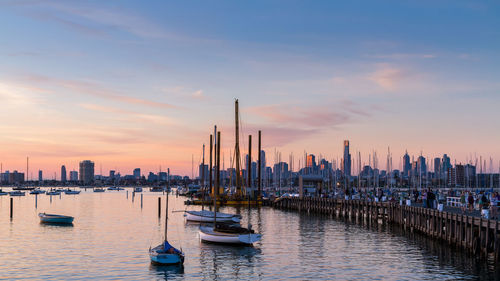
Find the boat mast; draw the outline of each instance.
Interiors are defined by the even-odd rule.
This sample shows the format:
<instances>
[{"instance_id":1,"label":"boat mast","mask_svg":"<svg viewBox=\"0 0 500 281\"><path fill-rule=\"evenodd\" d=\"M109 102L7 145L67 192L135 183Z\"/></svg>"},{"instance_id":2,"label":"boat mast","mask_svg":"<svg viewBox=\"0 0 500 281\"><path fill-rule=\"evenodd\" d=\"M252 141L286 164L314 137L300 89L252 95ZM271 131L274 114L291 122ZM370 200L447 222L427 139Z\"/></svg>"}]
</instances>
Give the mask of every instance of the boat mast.
<instances>
[{"instance_id":1,"label":"boat mast","mask_svg":"<svg viewBox=\"0 0 500 281\"><path fill-rule=\"evenodd\" d=\"M166 196L166 207L165 224L165 242L167 242L167 236L168 220L168 191L167 189Z\"/></svg>"},{"instance_id":2,"label":"boat mast","mask_svg":"<svg viewBox=\"0 0 500 281\"><path fill-rule=\"evenodd\" d=\"M235 148L236 176L236 196L241 196L241 184L240 165L240 158L239 137L239 110L238 99L236 99L235 102Z\"/></svg>"},{"instance_id":3,"label":"boat mast","mask_svg":"<svg viewBox=\"0 0 500 281\"><path fill-rule=\"evenodd\" d=\"M205 161L205 144L203 144L202 162L202 172L201 176L202 182L202 189L201 187L202 193L202 210L204 210L205 191Z\"/></svg>"},{"instance_id":4,"label":"boat mast","mask_svg":"<svg viewBox=\"0 0 500 281\"><path fill-rule=\"evenodd\" d=\"M211 193L212 191L212 172L213 166L212 168L213 159L212 154L213 156L213 140L214 136L212 135L210 135L210 147L209 168L209 189Z\"/></svg>"}]
</instances>

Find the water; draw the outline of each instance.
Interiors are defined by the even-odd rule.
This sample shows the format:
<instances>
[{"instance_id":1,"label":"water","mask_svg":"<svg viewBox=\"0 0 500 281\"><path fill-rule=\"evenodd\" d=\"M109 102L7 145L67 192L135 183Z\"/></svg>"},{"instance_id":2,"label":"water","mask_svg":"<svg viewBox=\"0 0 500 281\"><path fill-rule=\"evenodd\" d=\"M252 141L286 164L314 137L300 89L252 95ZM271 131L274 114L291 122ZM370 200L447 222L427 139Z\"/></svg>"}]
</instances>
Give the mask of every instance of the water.
<instances>
[{"instance_id":1,"label":"water","mask_svg":"<svg viewBox=\"0 0 500 281\"><path fill-rule=\"evenodd\" d=\"M142 209L140 195L136 195L134 201L130 191L127 200L126 191L83 192L79 195L69 195L53 196L39 195L36 209L34 194L14 198L14 219L9 218L9 196L0 196L0 279L17 280L113 280L120 279L143 280L260 280L283 279L310 280L372 280L493 279L498 276L493 261L476 259L463 252L418 235L405 233L397 228L391 229L382 226L368 227L325 217L282 211L264 207L251 211L251 222L254 229L263 234L263 239L253 247L232 247L201 243L198 238L198 225L186 223L182 212L174 212L169 215L169 240L175 247L182 247L186 255L184 267L157 267L150 264L147 248L161 243L163 235L165 196L160 193L144 192ZM68 227L39 224L38 212L65 214L75 216L74 225ZM183 197L169 196L169 210L184 210ZM248 209L223 208L223 211L240 213L243 217L242 223L246 226ZM158 197L162 197L162 219L157 218ZM190 210L200 206L189 206Z\"/></svg>"}]
</instances>

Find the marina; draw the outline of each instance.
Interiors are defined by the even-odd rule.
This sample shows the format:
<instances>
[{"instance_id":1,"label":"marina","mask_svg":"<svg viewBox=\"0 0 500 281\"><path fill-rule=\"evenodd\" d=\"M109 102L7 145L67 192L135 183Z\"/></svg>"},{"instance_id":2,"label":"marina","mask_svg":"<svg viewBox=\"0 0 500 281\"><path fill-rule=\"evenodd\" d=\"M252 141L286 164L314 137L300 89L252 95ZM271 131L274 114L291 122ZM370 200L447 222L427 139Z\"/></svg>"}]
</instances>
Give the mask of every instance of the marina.
<instances>
[{"instance_id":1,"label":"marina","mask_svg":"<svg viewBox=\"0 0 500 281\"><path fill-rule=\"evenodd\" d=\"M183 267L165 267L151 265L147 249L163 239L165 215L157 216L159 196L165 205L165 195L145 192L143 204L126 196L126 191L94 193L90 189L77 196L56 196L50 201L49 196L38 197L38 206L34 207L36 195L14 198L14 218L9 218L9 197L0 197L0 237L0 277L11 280L63 279L110 280L121 278L140 280L162 279L175 280L226 280L230 279L253 280L266 280L291 278L304 279L379 279L418 280L439 278L473 280L479 278L492 278L497 275L494 258L477 255L448 246L417 231L412 232L395 224L368 223L362 224L340 217L319 214L312 210L308 213L268 207L252 208L250 224L263 238L251 247L238 247L201 243L198 234L199 224L186 222L183 212L174 212L185 208L182 197L169 196L169 242L182 249L186 256ZM38 216L40 212L68 214L76 218L72 226L39 224ZM240 214L243 226L247 224L248 208L221 207L221 212ZM28 257L30 261L30 270L24 270ZM201 210L201 206L189 206L193 210ZM44 251L43 257L37 254Z\"/></svg>"}]
</instances>

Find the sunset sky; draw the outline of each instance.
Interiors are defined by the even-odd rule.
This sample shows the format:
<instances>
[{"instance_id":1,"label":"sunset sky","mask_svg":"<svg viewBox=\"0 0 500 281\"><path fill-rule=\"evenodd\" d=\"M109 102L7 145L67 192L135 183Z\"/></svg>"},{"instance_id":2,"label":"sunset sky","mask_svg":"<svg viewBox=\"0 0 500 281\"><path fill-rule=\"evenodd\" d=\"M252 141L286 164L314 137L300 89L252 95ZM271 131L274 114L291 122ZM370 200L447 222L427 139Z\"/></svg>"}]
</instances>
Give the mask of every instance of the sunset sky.
<instances>
[{"instance_id":1,"label":"sunset sky","mask_svg":"<svg viewBox=\"0 0 500 281\"><path fill-rule=\"evenodd\" d=\"M410 154L433 157L448 153L453 161L464 162L471 157L492 157L497 172L500 158L500 5L492 1L280 1L76 1L0 1L0 159L4 170L26 171L26 157L30 156L30 169L35 177L40 168L49 179L64 163L69 170L76 169L79 161L89 159L96 162L96 175L101 165L105 175L110 168L130 175L134 167L141 167L143 172L169 167L173 174L191 175L191 155L196 166L201 158L202 144L207 143L214 124L221 128L225 159L225 168L229 167L229 149L234 146L234 99L239 98L244 138L242 151L247 149L247 136L262 130L264 147L268 152L268 163L273 164L274 149L281 151L284 161L292 151L296 156L296 166L305 151L331 159L341 158L343 139L350 139L352 155L361 150L362 162L368 162L368 154L377 151L381 168L385 168L386 147L392 148L394 168L398 168L400 159L406 148Z\"/></svg>"}]
</instances>

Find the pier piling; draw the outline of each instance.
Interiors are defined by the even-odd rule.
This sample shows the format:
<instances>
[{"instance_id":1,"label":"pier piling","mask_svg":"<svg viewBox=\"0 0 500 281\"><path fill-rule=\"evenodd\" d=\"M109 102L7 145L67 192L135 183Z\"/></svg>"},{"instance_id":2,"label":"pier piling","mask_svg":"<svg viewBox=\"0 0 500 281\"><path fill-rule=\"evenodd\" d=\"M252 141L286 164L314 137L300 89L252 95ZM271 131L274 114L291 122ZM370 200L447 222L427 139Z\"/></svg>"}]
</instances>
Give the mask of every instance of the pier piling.
<instances>
[{"instance_id":1,"label":"pier piling","mask_svg":"<svg viewBox=\"0 0 500 281\"><path fill-rule=\"evenodd\" d=\"M161 197L158 197L158 217L161 217Z\"/></svg>"},{"instance_id":2,"label":"pier piling","mask_svg":"<svg viewBox=\"0 0 500 281\"><path fill-rule=\"evenodd\" d=\"M10 217L12 220L13 216L13 199L11 196L10 201Z\"/></svg>"}]
</instances>

